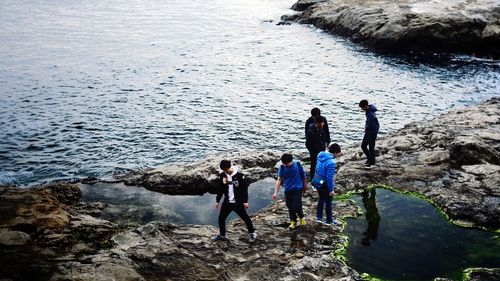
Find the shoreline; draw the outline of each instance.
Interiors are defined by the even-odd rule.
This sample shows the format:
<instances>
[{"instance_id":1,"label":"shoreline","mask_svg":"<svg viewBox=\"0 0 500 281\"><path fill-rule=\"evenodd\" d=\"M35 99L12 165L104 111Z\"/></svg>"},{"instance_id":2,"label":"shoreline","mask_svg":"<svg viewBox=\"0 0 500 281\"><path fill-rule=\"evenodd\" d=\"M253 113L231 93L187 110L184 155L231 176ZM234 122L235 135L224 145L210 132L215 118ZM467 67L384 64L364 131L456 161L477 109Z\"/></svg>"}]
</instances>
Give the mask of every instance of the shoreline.
<instances>
[{"instance_id":1,"label":"shoreline","mask_svg":"<svg viewBox=\"0 0 500 281\"><path fill-rule=\"evenodd\" d=\"M65 280L69 279L90 280L112 278L123 280L147 280L161 278L175 280L235 280L291 280L298 278L309 280L361 280L365 278L344 263L341 258L347 242L341 231L346 223L331 227L316 224L310 219L315 211L315 194L309 189L303 200L308 225L296 231L289 231L287 211L283 201L265 207L251 216L259 236L254 244L248 244L244 224L238 219L227 224L230 241L214 243L209 238L218 232L215 226L153 222L139 227L125 227L100 219L99 214L106 207L100 203L85 204L80 201L81 191L77 184L53 183L47 186L28 189L4 186L0 188L2 215L0 219L0 246L2 270L1 275L11 278L28 279L38 276L45 280ZM500 213L500 98L493 98L480 104L446 113L427 121L413 122L377 141L377 167L368 170L363 167L364 157L357 144L343 147L344 152L337 161L339 168L336 178L337 197L368 187L372 184L385 185L406 192L418 194L430 199L453 220L474 226L498 229ZM179 183L185 183L209 190L222 155L188 165L168 166L130 174L117 180L146 188L158 192L178 194L185 188ZM275 174L279 153L265 151L238 154L237 162L253 181ZM355 203L348 201L336 201L333 211L336 218L359 216ZM494 280L500 273L500 268L490 270L480 269L472 272L470 276L479 276L477 280ZM306 155L295 153L301 159Z\"/></svg>"}]
</instances>

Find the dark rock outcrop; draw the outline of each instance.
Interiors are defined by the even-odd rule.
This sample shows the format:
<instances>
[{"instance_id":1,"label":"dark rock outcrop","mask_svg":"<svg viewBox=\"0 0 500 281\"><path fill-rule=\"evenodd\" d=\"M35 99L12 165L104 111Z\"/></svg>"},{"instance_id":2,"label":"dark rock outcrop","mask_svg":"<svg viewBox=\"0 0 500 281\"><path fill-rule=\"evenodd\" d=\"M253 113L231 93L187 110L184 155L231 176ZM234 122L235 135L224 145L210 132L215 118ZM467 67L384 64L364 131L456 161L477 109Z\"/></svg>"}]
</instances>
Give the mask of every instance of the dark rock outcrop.
<instances>
[{"instance_id":1,"label":"dark rock outcrop","mask_svg":"<svg viewBox=\"0 0 500 281\"><path fill-rule=\"evenodd\" d=\"M465 53L496 58L500 58L500 4L496 1L463 0L459 1L419 1L415 0L395 1L326 0L328 1L299 0L292 8L303 12L294 20L300 23L311 24L335 34L349 37L355 42L359 42L379 50L394 52L408 52L412 51L433 53L440 52Z\"/></svg>"},{"instance_id":2,"label":"dark rock outcrop","mask_svg":"<svg viewBox=\"0 0 500 281\"><path fill-rule=\"evenodd\" d=\"M63 183L56 184L29 189L22 189L9 186L0 186L0 277L18 280L48 280L60 262L69 259L76 259L83 255L97 252L109 246L109 239L118 228L110 222L98 219L78 211L83 205L75 201L79 193L78 185Z\"/></svg>"}]
</instances>

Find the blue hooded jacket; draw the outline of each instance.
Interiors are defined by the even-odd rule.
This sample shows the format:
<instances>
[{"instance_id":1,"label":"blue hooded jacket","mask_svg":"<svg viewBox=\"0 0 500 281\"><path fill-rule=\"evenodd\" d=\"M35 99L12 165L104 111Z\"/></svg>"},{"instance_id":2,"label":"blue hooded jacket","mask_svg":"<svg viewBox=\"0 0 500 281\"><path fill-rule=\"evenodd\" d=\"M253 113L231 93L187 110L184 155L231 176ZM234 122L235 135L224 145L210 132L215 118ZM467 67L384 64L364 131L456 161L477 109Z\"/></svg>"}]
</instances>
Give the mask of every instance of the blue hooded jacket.
<instances>
[{"instance_id":1,"label":"blue hooded jacket","mask_svg":"<svg viewBox=\"0 0 500 281\"><path fill-rule=\"evenodd\" d=\"M368 133L378 133L379 129L379 123L377 118L376 115L377 108L373 105L369 105L369 109L370 110L366 111L366 117L365 132Z\"/></svg>"},{"instance_id":2,"label":"blue hooded jacket","mask_svg":"<svg viewBox=\"0 0 500 281\"><path fill-rule=\"evenodd\" d=\"M328 152L323 151L318 154L317 160L317 164L315 172L318 175L323 179L325 179L327 183L328 191L331 192L334 190L334 175L336 171L336 164L334 160L334 155Z\"/></svg>"}]
</instances>

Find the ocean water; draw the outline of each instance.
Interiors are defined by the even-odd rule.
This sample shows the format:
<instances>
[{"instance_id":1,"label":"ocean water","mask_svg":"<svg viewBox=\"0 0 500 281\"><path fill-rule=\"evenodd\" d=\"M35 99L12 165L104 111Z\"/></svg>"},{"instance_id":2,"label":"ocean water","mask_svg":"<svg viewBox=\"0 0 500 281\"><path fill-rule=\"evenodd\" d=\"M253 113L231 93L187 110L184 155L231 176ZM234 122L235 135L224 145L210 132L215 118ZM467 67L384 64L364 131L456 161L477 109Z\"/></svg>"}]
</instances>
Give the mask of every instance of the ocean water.
<instances>
[{"instance_id":1,"label":"ocean water","mask_svg":"<svg viewBox=\"0 0 500 281\"><path fill-rule=\"evenodd\" d=\"M243 1L234 0L168 1L151 0L23 1L3 0L0 6L0 134L0 184L32 185L53 180L89 177L105 178L131 170L203 159L208 155L251 149L272 149L280 151L304 148L304 124L312 107L319 106L329 122L333 140L342 145L360 141L363 131L364 115L356 105L364 97L378 106L382 134L395 130L412 121L426 119L454 108L475 104L499 94L500 63L465 56L420 58L381 55L307 25L277 25L281 15L291 13L292 0L265 0Z\"/></svg>"},{"instance_id":2,"label":"ocean water","mask_svg":"<svg viewBox=\"0 0 500 281\"><path fill-rule=\"evenodd\" d=\"M438 277L446 277L455 280L461 280L463 270L472 267L500 268L500 238L496 233L473 229L462 228L451 224L428 202L415 197L382 189L375 189L370 192L366 192L353 198L365 214L355 219L348 219L344 232L349 238L349 244L347 248L348 265L361 273L364 272L384 280L433 280Z\"/></svg>"}]
</instances>

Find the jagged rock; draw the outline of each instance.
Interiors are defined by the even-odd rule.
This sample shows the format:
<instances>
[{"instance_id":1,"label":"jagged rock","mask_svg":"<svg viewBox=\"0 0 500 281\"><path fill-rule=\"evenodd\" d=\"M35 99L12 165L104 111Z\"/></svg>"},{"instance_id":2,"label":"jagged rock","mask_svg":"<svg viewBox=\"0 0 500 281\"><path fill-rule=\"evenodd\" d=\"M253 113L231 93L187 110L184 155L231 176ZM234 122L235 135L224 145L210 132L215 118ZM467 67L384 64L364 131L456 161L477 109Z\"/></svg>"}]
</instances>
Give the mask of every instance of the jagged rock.
<instances>
[{"instance_id":1,"label":"jagged rock","mask_svg":"<svg viewBox=\"0 0 500 281\"><path fill-rule=\"evenodd\" d=\"M82 194L77 184L73 184L62 182L58 182L54 183L51 183L43 187L43 189L49 191L50 194L57 198L59 202L68 205L72 205L76 204L80 201Z\"/></svg>"},{"instance_id":2,"label":"jagged rock","mask_svg":"<svg viewBox=\"0 0 500 281\"><path fill-rule=\"evenodd\" d=\"M60 261L73 260L78 259L78 255L92 254L111 245L109 241L110 236L116 232L116 226L107 221L100 220L87 215L78 213L79 206L74 208L66 204L74 204L76 199L69 199L79 195L74 189L75 186L58 183L54 189L43 187L24 189L12 187L0 187L0 245L5 246L0 248L0 276L17 280L48 280ZM57 198L61 198L65 203L60 202Z\"/></svg>"},{"instance_id":3,"label":"jagged rock","mask_svg":"<svg viewBox=\"0 0 500 281\"><path fill-rule=\"evenodd\" d=\"M330 0L326 1L300 0L291 7L296 10L304 10L296 21L300 23L312 24L333 33L348 37L357 42L361 42L376 49L394 52L422 51L431 53L440 52L458 52L492 57L496 58L500 57L500 4L496 1L463 0L457 1L420 1L416 0L388 1L371 0L367 1L353 0Z\"/></svg>"},{"instance_id":4,"label":"jagged rock","mask_svg":"<svg viewBox=\"0 0 500 281\"><path fill-rule=\"evenodd\" d=\"M328 1L326 0L299 0L290 8L297 11L303 11L313 5L319 3Z\"/></svg>"},{"instance_id":5,"label":"jagged rock","mask_svg":"<svg viewBox=\"0 0 500 281\"><path fill-rule=\"evenodd\" d=\"M57 230L64 228L70 221L68 211L66 205L62 204L52 195L48 191L41 189L28 190L24 189L6 187L0 194L0 200L2 203L0 206L0 226L29 233L46 229Z\"/></svg>"},{"instance_id":6,"label":"jagged rock","mask_svg":"<svg viewBox=\"0 0 500 281\"><path fill-rule=\"evenodd\" d=\"M468 165L479 164L485 162L493 164L500 165L500 152L496 150L479 139L479 137L472 137L466 136L457 138L452 144L450 148L450 159L460 166L463 165Z\"/></svg>"}]
</instances>

